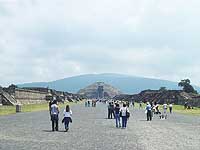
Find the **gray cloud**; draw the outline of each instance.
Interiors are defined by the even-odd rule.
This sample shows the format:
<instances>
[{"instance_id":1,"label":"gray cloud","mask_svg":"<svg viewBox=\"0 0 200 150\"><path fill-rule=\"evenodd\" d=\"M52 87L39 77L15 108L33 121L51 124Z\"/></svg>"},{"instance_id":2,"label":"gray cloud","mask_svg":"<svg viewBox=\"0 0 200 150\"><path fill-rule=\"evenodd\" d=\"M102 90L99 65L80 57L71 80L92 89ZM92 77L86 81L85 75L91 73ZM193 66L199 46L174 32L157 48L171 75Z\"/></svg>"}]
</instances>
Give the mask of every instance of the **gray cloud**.
<instances>
[{"instance_id":1,"label":"gray cloud","mask_svg":"<svg viewBox=\"0 0 200 150\"><path fill-rule=\"evenodd\" d=\"M120 0L87 0L83 1L79 0L60 0L55 2L44 0L45 1L33 0L29 1L23 0L0 0L0 18L1 22L0 27L0 65L1 63L0 84L6 85L13 83L36 81L47 81L85 73L98 73L109 72L124 73L134 75L167 79L176 81L186 77L191 78L195 84L199 84L199 72L198 67L200 64L198 56L200 55L199 49L200 45L198 40L200 35L199 27L200 23L198 19L200 2L193 0L189 1L171 0L167 1L143 0L128 0L124 1Z\"/></svg>"}]
</instances>

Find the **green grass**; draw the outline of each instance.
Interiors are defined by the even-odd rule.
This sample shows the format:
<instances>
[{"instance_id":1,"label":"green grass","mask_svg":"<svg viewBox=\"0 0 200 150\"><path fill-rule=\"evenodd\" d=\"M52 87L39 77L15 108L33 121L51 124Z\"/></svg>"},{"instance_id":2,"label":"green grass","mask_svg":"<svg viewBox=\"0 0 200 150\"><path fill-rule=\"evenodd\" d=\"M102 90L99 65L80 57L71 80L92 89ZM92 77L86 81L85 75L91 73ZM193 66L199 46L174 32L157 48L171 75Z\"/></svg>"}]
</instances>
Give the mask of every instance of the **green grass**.
<instances>
[{"instance_id":1,"label":"green grass","mask_svg":"<svg viewBox=\"0 0 200 150\"><path fill-rule=\"evenodd\" d=\"M0 106L0 115L5 115L12 114L16 113L15 106Z\"/></svg>"},{"instance_id":2,"label":"green grass","mask_svg":"<svg viewBox=\"0 0 200 150\"><path fill-rule=\"evenodd\" d=\"M174 105L173 107L173 111L179 113L191 115L200 115L200 108L195 107L192 109L184 109L184 106L178 105Z\"/></svg>"},{"instance_id":3,"label":"green grass","mask_svg":"<svg viewBox=\"0 0 200 150\"><path fill-rule=\"evenodd\" d=\"M48 103L45 103L41 104L32 104L22 105L22 112L31 112L38 111L47 110L49 109L49 105ZM16 112L16 106L0 106L0 115L4 115L15 114ZM64 108L67 104L72 105L77 103L67 102L63 104L61 103L59 103L59 108ZM80 103L82 102L77 102Z\"/></svg>"},{"instance_id":4,"label":"green grass","mask_svg":"<svg viewBox=\"0 0 200 150\"><path fill-rule=\"evenodd\" d=\"M173 112L189 115L200 115L200 108L195 107L192 109L184 109L184 106L180 105L173 105L172 113ZM138 108L139 108L139 103L135 103L135 107ZM164 110L162 109L162 105L160 105L159 108L160 111ZM143 103L142 105L144 110L145 108L146 104ZM169 113L169 108L168 111Z\"/></svg>"}]
</instances>

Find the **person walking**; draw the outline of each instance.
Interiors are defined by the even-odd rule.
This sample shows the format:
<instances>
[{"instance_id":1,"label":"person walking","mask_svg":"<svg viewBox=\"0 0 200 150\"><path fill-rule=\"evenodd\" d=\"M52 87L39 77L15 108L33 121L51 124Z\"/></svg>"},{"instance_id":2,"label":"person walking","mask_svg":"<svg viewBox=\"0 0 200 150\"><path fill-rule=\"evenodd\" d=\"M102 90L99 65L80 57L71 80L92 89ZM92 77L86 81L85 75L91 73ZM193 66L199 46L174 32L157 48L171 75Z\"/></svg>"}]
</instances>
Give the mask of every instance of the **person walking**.
<instances>
[{"instance_id":1,"label":"person walking","mask_svg":"<svg viewBox=\"0 0 200 150\"><path fill-rule=\"evenodd\" d=\"M139 104L139 109L142 109L142 101L140 101Z\"/></svg>"},{"instance_id":2,"label":"person walking","mask_svg":"<svg viewBox=\"0 0 200 150\"><path fill-rule=\"evenodd\" d=\"M57 102L55 99L52 103L51 108L51 115L52 127L52 131L56 131L54 130L58 131L58 127L59 113L59 108L57 104Z\"/></svg>"},{"instance_id":3,"label":"person walking","mask_svg":"<svg viewBox=\"0 0 200 150\"><path fill-rule=\"evenodd\" d=\"M130 114L129 110L124 102L122 109L121 107L120 110L120 115L122 118L122 129L125 129L127 126L127 121L130 116Z\"/></svg>"},{"instance_id":4,"label":"person walking","mask_svg":"<svg viewBox=\"0 0 200 150\"><path fill-rule=\"evenodd\" d=\"M118 103L116 103L114 111L115 113L116 127L117 128L121 127L120 120L120 107Z\"/></svg>"},{"instance_id":5,"label":"person walking","mask_svg":"<svg viewBox=\"0 0 200 150\"><path fill-rule=\"evenodd\" d=\"M135 102L133 100L132 105L134 109L135 106Z\"/></svg>"},{"instance_id":6,"label":"person walking","mask_svg":"<svg viewBox=\"0 0 200 150\"><path fill-rule=\"evenodd\" d=\"M111 102L111 119L114 118L115 118L115 114L114 109L115 109L114 102Z\"/></svg>"},{"instance_id":7,"label":"person walking","mask_svg":"<svg viewBox=\"0 0 200 150\"><path fill-rule=\"evenodd\" d=\"M128 109L130 104L128 100L127 102L127 108L128 106Z\"/></svg>"},{"instance_id":8,"label":"person walking","mask_svg":"<svg viewBox=\"0 0 200 150\"><path fill-rule=\"evenodd\" d=\"M152 110L151 106L149 102L148 101L146 107L147 121L151 121L152 119Z\"/></svg>"},{"instance_id":9,"label":"person walking","mask_svg":"<svg viewBox=\"0 0 200 150\"><path fill-rule=\"evenodd\" d=\"M69 130L69 123L72 123L72 117L71 119L72 115L72 112L69 106L70 105L66 105L66 107L63 112L64 118L63 117L62 123L64 123L66 132Z\"/></svg>"},{"instance_id":10,"label":"person walking","mask_svg":"<svg viewBox=\"0 0 200 150\"><path fill-rule=\"evenodd\" d=\"M111 102L109 102L108 107L108 119L111 119L111 114L112 116L111 109Z\"/></svg>"},{"instance_id":11,"label":"person walking","mask_svg":"<svg viewBox=\"0 0 200 150\"><path fill-rule=\"evenodd\" d=\"M165 102L163 105L163 111L165 115L167 112L167 104Z\"/></svg>"},{"instance_id":12,"label":"person walking","mask_svg":"<svg viewBox=\"0 0 200 150\"><path fill-rule=\"evenodd\" d=\"M85 101L85 107L87 107L88 103L89 102Z\"/></svg>"},{"instance_id":13,"label":"person walking","mask_svg":"<svg viewBox=\"0 0 200 150\"><path fill-rule=\"evenodd\" d=\"M90 100L88 100L88 107L90 107Z\"/></svg>"},{"instance_id":14,"label":"person walking","mask_svg":"<svg viewBox=\"0 0 200 150\"><path fill-rule=\"evenodd\" d=\"M173 106L171 102L169 105L170 115L172 112L172 108Z\"/></svg>"},{"instance_id":15,"label":"person walking","mask_svg":"<svg viewBox=\"0 0 200 150\"><path fill-rule=\"evenodd\" d=\"M51 110L52 100L50 100L49 103L49 112L51 118Z\"/></svg>"}]
</instances>

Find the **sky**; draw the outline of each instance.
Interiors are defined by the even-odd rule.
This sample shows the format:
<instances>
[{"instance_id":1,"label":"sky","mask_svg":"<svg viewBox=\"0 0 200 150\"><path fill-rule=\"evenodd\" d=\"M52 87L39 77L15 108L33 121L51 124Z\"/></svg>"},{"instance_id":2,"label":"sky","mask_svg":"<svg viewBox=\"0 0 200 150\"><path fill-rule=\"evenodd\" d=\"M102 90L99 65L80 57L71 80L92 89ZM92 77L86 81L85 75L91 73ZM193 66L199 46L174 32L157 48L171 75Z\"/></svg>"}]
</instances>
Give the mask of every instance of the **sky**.
<instances>
[{"instance_id":1,"label":"sky","mask_svg":"<svg viewBox=\"0 0 200 150\"><path fill-rule=\"evenodd\" d=\"M7 86L13 83L15 84L28 82L51 81L77 75L96 73L117 73L145 77L169 80L178 82L182 79L189 78L193 84L200 86L200 41L199 43L200 35L200 0L105 0L6 0L0 0L0 85Z\"/></svg>"}]
</instances>

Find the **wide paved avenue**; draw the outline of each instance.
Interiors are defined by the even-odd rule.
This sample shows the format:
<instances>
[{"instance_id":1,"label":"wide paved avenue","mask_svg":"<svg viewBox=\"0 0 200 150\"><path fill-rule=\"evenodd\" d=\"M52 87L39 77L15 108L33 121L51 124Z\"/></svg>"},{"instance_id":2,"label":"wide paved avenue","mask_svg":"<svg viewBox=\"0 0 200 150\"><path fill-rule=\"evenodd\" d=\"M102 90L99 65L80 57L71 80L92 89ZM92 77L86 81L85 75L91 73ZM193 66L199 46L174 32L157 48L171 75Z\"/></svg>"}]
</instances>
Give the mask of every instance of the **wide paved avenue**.
<instances>
[{"instance_id":1,"label":"wide paved avenue","mask_svg":"<svg viewBox=\"0 0 200 150\"><path fill-rule=\"evenodd\" d=\"M0 117L0 150L66 150L200 150L200 116L189 116L178 114L167 115L170 117L166 120L161 120L155 115L152 122L147 122L145 115L144 110L130 108L131 113L131 117L129 120L127 129L121 129L115 128L115 119L107 119L107 106L104 104L98 103L96 108L85 108L83 104L72 105L73 117L73 123L71 124L69 132L64 132L64 127L61 122L62 118L62 110L60 114L59 127L59 132L51 132L51 124L48 111L44 111L27 113L20 113L12 115Z\"/></svg>"}]
</instances>

